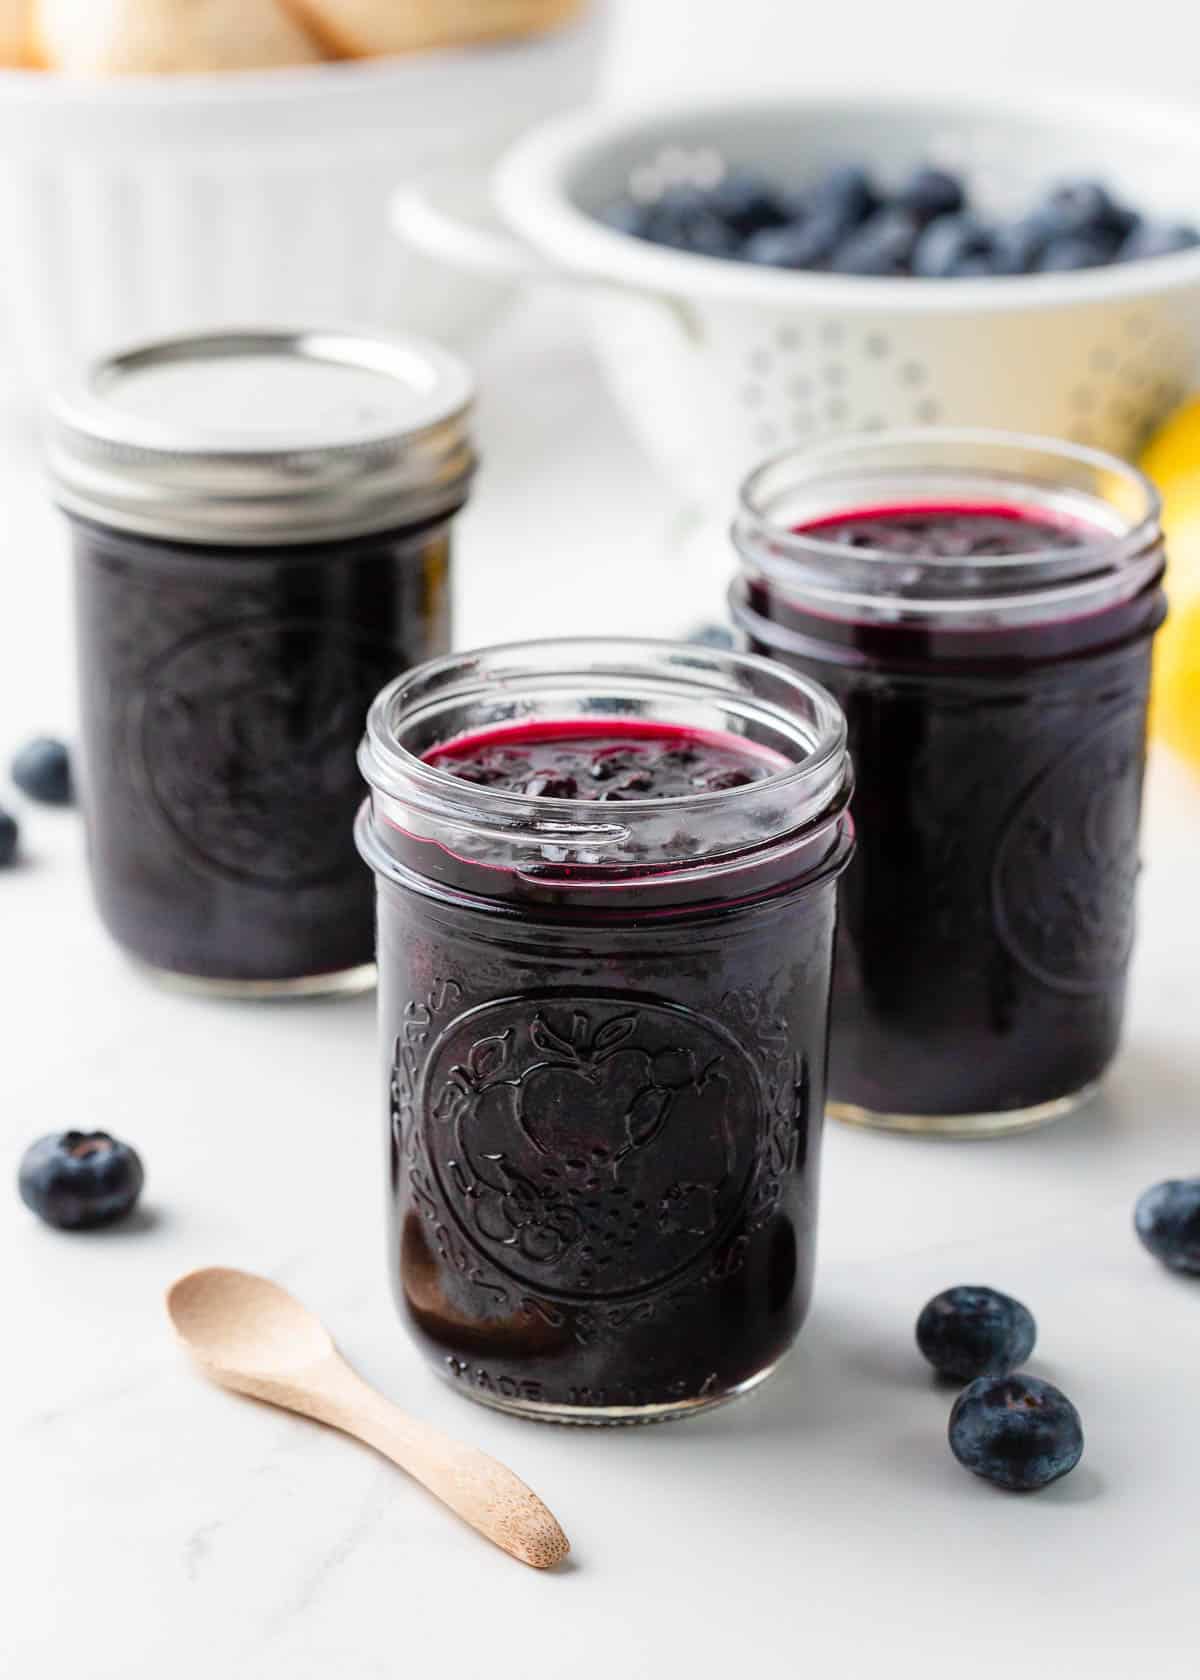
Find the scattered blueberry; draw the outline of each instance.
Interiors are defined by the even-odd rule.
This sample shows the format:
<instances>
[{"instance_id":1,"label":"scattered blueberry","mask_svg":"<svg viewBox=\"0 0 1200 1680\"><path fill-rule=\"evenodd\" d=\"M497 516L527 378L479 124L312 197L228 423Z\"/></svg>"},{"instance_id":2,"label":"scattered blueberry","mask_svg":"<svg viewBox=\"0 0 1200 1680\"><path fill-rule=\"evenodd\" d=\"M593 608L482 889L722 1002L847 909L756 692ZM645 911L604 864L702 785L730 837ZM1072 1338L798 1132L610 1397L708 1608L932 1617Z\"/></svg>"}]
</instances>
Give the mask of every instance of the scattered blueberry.
<instances>
[{"instance_id":1,"label":"scattered blueberry","mask_svg":"<svg viewBox=\"0 0 1200 1680\"><path fill-rule=\"evenodd\" d=\"M16 860L19 840L19 828L15 819L6 811L0 808L0 868L10 867Z\"/></svg>"},{"instance_id":2,"label":"scattered blueberry","mask_svg":"<svg viewBox=\"0 0 1200 1680\"><path fill-rule=\"evenodd\" d=\"M994 1289L980 1286L957 1286L932 1297L918 1317L915 1334L920 1351L940 1375L964 1382L983 1376L1003 1376L1026 1362L1036 1341L1036 1322L1022 1303Z\"/></svg>"},{"instance_id":3,"label":"scattered blueberry","mask_svg":"<svg viewBox=\"0 0 1200 1680\"><path fill-rule=\"evenodd\" d=\"M915 170L893 200L896 208L908 211L923 221L929 221L938 216L957 212L965 207L966 197L963 185L959 177L946 171L930 167L922 167Z\"/></svg>"},{"instance_id":4,"label":"scattered blueberry","mask_svg":"<svg viewBox=\"0 0 1200 1680\"><path fill-rule=\"evenodd\" d=\"M27 1149L20 1163L18 1183L21 1196L27 1206L45 1222L62 1230L82 1230L103 1227L127 1216L133 1208L145 1183L141 1161L133 1149L103 1132L86 1133L74 1130L41 1138Z\"/></svg>"},{"instance_id":5,"label":"scattered blueberry","mask_svg":"<svg viewBox=\"0 0 1200 1680\"><path fill-rule=\"evenodd\" d=\"M60 741L45 736L30 741L16 754L11 767L12 778L17 787L31 799L50 805L70 805L75 797L68 748Z\"/></svg>"},{"instance_id":6,"label":"scattered blueberry","mask_svg":"<svg viewBox=\"0 0 1200 1680\"><path fill-rule=\"evenodd\" d=\"M1132 261L1174 254L1200 245L1200 233L1195 228L1181 224L1165 224L1141 221L1131 230L1119 248L1117 255L1119 261Z\"/></svg>"},{"instance_id":7,"label":"scattered blueberry","mask_svg":"<svg viewBox=\"0 0 1200 1680\"><path fill-rule=\"evenodd\" d=\"M949 1421L949 1444L954 1455L966 1469L1000 1487L1017 1491L1040 1489L1070 1472L1080 1460L1084 1443L1081 1421L1073 1403L1054 1385L1039 1379L1016 1374L1001 1377L983 1376L971 1383L956 1400Z\"/></svg>"},{"instance_id":8,"label":"scattered blueberry","mask_svg":"<svg viewBox=\"0 0 1200 1680\"><path fill-rule=\"evenodd\" d=\"M1135 1226L1139 1238L1148 1251L1170 1269L1200 1276L1200 1178L1166 1180L1145 1191L1136 1203Z\"/></svg>"},{"instance_id":9,"label":"scattered blueberry","mask_svg":"<svg viewBox=\"0 0 1200 1680\"><path fill-rule=\"evenodd\" d=\"M842 242L835 252L831 267L837 273L869 276L902 275L908 273L920 229L919 220L909 210L889 208L875 212Z\"/></svg>"}]
</instances>

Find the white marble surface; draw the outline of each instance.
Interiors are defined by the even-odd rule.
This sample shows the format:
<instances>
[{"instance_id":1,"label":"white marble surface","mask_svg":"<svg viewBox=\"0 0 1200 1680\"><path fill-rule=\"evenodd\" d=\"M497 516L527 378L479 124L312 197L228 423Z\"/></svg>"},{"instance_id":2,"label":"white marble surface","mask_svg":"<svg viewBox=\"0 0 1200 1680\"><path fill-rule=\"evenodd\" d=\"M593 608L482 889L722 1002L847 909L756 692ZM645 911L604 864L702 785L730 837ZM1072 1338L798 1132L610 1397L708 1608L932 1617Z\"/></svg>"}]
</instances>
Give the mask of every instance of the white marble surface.
<instances>
[{"instance_id":1,"label":"white marble surface","mask_svg":"<svg viewBox=\"0 0 1200 1680\"><path fill-rule=\"evenodd\" d=\"M24 810L29 863L0 879L0 1151L10 1173L26 1140L69 1124L111 1128L138 1143L149 1168L145 1213L130 1230L74 1239L41 1228L8 1191L0 1218L5 1343L0 1419L4 1541L0 1673L7 1680L362 1680L544 1676L549 1680L718 1680L750 1670L812 1676L1195 1676L1196 1509L1200 1508L1200 1294L1152 1265L1129 1230L1135 1194L1159 1176L1200 1170L1200 1044L1196 1032L1199 781L1162 759L1152 773L1142 920L1126 1047L1102 1098L1042 1134L988 1144L935 1144L832 1131L827 1142L817 1305L797 1353L759 1396L685 1425L641 1431L581 1432L526 1425L468 1406L429 1375L394 1320L383 1273L381 1135L371 1001L255 1007L198 1002L154 990L109 947L89 904L75 817ZM544 300L506 330L483 359L485 472L463 534L460 599L463 640L577 628L681 630L716 592L680 558L678 521L620 434L585 357ZM554 1579L533 1575L486 1546L385 1463L335 1435L204 1386L171 1342L160 1303L164 1286L183 1269L218 1261L269 1271L325 1317L349 1358L390 1396L509 1460L559 1513L575 1544L573 1563ZM1075 1475L1035 1499L999 1496L955 1467L944 1444L949 1398L929 1382L910 1339L915 1312L930 1293L955 1281L988 1281L1024 1297L1042 1326L1035 1368L1068 1388L1086 1420L1087 1456ZM6 582L0 628L0 749L33 729L71 725L68 599L61 537L18 445L0 468Z\"/></svg>"}]
</instances>

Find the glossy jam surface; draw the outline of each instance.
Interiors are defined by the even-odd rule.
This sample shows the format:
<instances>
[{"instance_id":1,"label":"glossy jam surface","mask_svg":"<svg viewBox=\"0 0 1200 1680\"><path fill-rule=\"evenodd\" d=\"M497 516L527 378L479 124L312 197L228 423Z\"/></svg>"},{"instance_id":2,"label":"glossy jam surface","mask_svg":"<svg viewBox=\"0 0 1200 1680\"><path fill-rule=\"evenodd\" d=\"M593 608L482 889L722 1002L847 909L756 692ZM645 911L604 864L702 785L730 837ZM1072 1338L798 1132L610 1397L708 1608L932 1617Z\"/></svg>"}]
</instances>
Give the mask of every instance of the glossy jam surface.
<instances>
[{"instance_id":1,"label":"glossy jam surface","mask_svg":"<svg viewBox=\"0 0 1200 1680\"><path fill-rule=\"evenodd\" d=\"M157 969L192 979L254 984L302 980L357 969L373 959L373 886L353 844L353 821L363 793L354 758L365 711L383 681L448 644L448 540L445 524L312 547L240 550L178 545L134 537L73 520L84 748L84 799L95 900L111 933L130 953Z\"/></svg>"},{"instance_id":2,"label":"glossy jam surface","mask_svg":"<svg viewBox=\"0 0 1200 1680\"><path fill-rule=\"evenodd\" d=\"M797 529L839 546L923 559L990 558L1083 547L1088 534L1079 524L1066 520L1052 520L1041 514L1000 504L981 506L910 504L905 506L872 508L818 520Z\"/></svg>"},{"instance_id":3,"label":"glossy jam surface","mask_svg":"<svg viewBox=\"0 0 1200 1680\"><path fill-rule=\"evenodd\" d=\"M809 1302L815 1237L816 1181L838 864L788 879L760 900L689 906L661 919L642 914L649 887L606 893L564 885L550 904L466 896L481 872L464 861L443 893L429 888L437 847L401 856L426 872L422 891L379 880L380 1010L391 1059L392 1253L397 1301L430 1358L462 1390L489 1403L594 1420L712 1404L765 1374L793 1341ZM651 801L741 785L779 768L773 758L736 740L623 720L569 721L508 729L453 742L426 757L457 776L546 797L569 778L598 802L609 787Z\"/></svg>"},{"instance_id":4,"label":"glossy jam surface","mask_svg":"<svg viewBox=\"0 0 1200 1680\"><path fill-rule=\"evenodd\" d=\"M750 584L749 601L761 618L787 629L787 646L773 642L766 626L751 646L814 676L837 696L846 714L855 773L856 853L842 884L830 1065L830 1099L874 1114L943 1117L1009 1113L1068 1098L1100 1077L1117 1047L1132 937L1151 639L1164 611L1158 582L1127 602L1077 619L979 630L926 629L917 624L861 623L811 611L763 579ZM1040 527L1022 511L955 507L860 512L817 528L821 538L916 554L991 554L1007 534L1014 552L1065 544L1071 527Z\"/></svg>"},{"instance_id":5,"label":"glossy jam surface","mask_svg":"<svg viewBox=\"0 0 1200 1680\"><path fill-rule=\"evenodd\" d=\"M578 721L527 723L461 739L426 755L426 762L466 781L525 796L610 802L669 799L730 790L762 779L786 765L783 759L726 736L706 735L630 721L614 721L599 727Z\"/></svg>"}]
</instances>

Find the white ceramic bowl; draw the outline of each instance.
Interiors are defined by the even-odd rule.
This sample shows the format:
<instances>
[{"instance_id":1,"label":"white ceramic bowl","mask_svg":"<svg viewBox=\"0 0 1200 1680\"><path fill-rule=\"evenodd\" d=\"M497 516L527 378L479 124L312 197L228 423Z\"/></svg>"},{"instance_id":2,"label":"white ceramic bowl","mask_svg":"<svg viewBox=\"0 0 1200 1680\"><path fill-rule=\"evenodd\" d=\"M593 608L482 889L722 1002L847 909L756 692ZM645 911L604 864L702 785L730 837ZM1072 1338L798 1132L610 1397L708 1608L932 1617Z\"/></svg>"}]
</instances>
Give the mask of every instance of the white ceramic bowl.
<instances>
[{"instance_id":1,"label":"white ceramic bowl","mask_svg":"<svg viewBox=\"0 0 1200 1680\"><path fill-rule=\"evenodd\" d=\"M508 293L504 278L447 272L389 238L385 204L399 181L453 164L470 189L520 128L589 96L600 64L605 20L600 0L575 24L529 41L371 62L219 75L133 77L92 82L39 72L0 71L0 333L0 387L17 380L38 394L80 360L123 342L199 328L252 323L351 323L360 327L398 327L459 339L490 317Z\"/></svg>"},{"instance_id":2,"label":"white ceramic bowl","mask_svg":"<svg viewBox=\"0 0 1200 1680\"><path fill-rule=\"evenodd\" d=\"M793 183L833 162L860 157L886 180L929 158L963 168L984 206L1019 209L1057 178L1098 175L1145 210L1200 222L1200 118L1117 98L1082 100L1035 96L1023 87L1019 100L944 95L812 97L628 112L590 112L554 120L514 144L494 176L495 204L520 244L474 233L432 201L409 196L395 207L401 226L427 249L467 264L569 282L583 289L603 362L631 425L649 451L685 491L706 500L728 498L732 483L761 456L829 429L933 423L988 426L1072 438L1126 454L1186 387L1200 361L1200 251L1073 274L944 281L874 279L776 271L674 252L611 230L594 215L623 192L631 168L671 146L716 149L732 163L758 166Z\"/></svg>"}]
</instances>

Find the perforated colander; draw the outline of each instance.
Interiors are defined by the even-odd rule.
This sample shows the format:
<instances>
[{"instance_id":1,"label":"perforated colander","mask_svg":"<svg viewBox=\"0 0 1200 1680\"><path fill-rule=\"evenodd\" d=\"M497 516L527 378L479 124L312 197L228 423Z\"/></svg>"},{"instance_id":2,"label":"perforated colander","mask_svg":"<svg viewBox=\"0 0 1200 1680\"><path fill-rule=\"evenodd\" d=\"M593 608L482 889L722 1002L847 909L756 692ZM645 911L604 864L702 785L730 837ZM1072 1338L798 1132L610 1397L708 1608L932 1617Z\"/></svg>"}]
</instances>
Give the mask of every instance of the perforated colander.
<instances>
[{"instance_id":1,"label":"perforated colander","mask_svg":"<svg viewBox=\"0 0 1200 1680\"><path fill-rule=\"evenodd\" d=\"M962 170L983 210L1018 211L1060 178L1097 177L1137 208L1167 218L1200 221L1200 120L1188 113L1124 101L1031 97L1024 88L1019 101L943 96L809 98L571 116L551 122L517 143L497 167L494 198L508 231L490 233L450 221L427 195L408 194L395 208L402 233L450 261L572 283L584 293L601 358L631 425L646 448L685 490L707 501L726 497L743 471L767 453L832 430L927 423L990 426L1069 438L1127 455L1188 388L1200 360L1200 251L1075 273L958 280L880 279L779 271L681 253L614 231L596 217L625 191L632 171L667 148L714 150L731 165L753 166L796 186L838 161L861 160L886 182L925 160Z\"/></svg>"}]
</instances>

